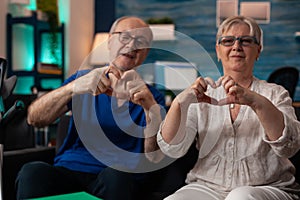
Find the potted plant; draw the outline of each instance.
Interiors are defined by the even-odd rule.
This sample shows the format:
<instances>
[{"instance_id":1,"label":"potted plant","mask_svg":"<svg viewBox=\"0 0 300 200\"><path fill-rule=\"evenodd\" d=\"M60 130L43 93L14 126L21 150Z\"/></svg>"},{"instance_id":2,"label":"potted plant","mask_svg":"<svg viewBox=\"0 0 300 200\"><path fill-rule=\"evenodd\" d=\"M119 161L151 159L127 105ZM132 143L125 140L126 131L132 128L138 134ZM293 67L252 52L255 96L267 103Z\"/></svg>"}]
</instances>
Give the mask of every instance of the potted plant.
<instances>
[{"instance_id":1,"label":"potted plant","mask_svg":"<svg viewBox=\"0 0 300 200\"><path fill-rule=\"evenodd\" d=\"M44 14L46 19L47 23L48 21L50 34L49 41L50 53L56 65L59 61L58 55L56 53L58 47L57 30L59 26L58 9L57 4L57 0L38 0L36 1L37 7L37 9L40 13L41 11L43 16Z\"/></svg>"},{"instance_id":2,"label":"potted plant","mask_svg":"<svg viewBox=\"0 0 300 200\"><path fill-rule=\"evenodd\" d=\"M151 30L152 28L153 36L153 40L174 40L175 38L175 26L174 22L170 17L166 17L156 18L153 17L146 20L146 21L150 26Z\"/></svg>"}]
</instances>

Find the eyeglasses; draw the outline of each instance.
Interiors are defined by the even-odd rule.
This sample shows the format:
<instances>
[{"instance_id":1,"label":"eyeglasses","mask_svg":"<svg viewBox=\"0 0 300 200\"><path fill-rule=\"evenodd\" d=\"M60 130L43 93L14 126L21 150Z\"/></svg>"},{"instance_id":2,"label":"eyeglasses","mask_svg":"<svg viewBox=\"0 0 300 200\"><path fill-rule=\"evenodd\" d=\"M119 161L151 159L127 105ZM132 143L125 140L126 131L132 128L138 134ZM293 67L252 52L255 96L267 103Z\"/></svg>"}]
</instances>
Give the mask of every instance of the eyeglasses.
<instances>
[{"instance_id":1,"label":"eyeglasses","mask_svg":"<svg viewBox=\"0 0 300 200\"><path fill-rule=\"evenodd\" d=\"M239 37L231 36L223 36L218 39L218 44L229 47L229 46L233 46L236 40L243 46L249 46L253 44L255 44L259 45L259 43L256 38L257 37L251 36L243 36Z\"/></svg>"},{"instance_id":2,"label":"eyeglasses","mask_svg":"<svg viewBox=\"0 0 300 200\"><path fill-rule=\"evenodd\" d=\"M119 34L119 41L123 44L127 44L131 42L133 40L134 40L134 44L137 49L140 49L149 48L150 44L150 40L149 42L145 37L142 36L132 37L129 32L114 32L111 34Z\"/></svg>"}]
</instances>

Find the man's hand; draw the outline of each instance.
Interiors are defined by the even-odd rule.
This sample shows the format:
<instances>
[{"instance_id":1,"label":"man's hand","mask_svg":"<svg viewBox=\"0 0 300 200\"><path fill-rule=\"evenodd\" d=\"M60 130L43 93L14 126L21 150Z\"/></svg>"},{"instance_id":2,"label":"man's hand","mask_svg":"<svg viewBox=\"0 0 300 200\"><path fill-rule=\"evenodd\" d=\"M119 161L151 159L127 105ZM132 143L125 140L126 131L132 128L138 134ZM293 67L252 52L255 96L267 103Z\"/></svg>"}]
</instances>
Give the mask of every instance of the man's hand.
<instances>
[{"instance_id":1,"label":"man's hand","mask_svg":"<svg viewBox=\"0 0 300 200\"><path fill-rule=\"evenodd\" d=\"M145 109L149 110L152 105L156 104L156 102L152 94L148 88L145 83L139 75L135 70L131 70L124 72L120 79L117 79L113 74L109 74L110 79L112 82L112 86L113 90L112 95L119 99L128 100L129 100L136 104L140 105Z\"/></svg>"},{"instance_id":2,"label":"man's hand","mask_svg":"<svg viewBox=\"0 0 300 200\"><path fill-rule=\"evenodd\" d=\"M87 74L83 76L80 77L74 81L73 90L73 94L82 94L89 93L95 96L100 94L105 93L108 95L112 95L111 81L108 76L107 74L110 73L115 75L113 76L117 78L115 79L120 79L120 74L116 68L112 67L105 68L107 67L103 68L98 68L91 71Z\"/></svg>"}]
</instances>

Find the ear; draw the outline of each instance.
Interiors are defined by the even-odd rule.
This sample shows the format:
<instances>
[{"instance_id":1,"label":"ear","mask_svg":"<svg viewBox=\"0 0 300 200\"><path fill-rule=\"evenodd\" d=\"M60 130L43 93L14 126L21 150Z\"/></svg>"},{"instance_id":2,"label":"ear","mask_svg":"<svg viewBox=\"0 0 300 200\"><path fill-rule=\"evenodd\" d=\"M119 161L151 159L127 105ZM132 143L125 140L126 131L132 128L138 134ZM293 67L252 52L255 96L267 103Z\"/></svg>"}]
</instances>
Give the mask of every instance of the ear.
<instances>
[{"instance_id":1,"label":"ear","mask_svg":"<svg viewBox=\"0 0 300 200\"><path fill-rule=\"evenodd\" d=\"M257 61L260 56L261 50L262 50L262 46L260 45L259 45L256 59Z\"/></svg>"}]
</instances>

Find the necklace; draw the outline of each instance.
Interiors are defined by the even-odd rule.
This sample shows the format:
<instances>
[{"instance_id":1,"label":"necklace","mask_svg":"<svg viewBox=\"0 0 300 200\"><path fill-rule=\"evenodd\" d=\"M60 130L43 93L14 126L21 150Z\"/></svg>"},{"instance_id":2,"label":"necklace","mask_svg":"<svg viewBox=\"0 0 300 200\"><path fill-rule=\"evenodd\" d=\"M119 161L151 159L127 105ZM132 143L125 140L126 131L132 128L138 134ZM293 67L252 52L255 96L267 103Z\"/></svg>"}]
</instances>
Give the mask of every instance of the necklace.
<instances>
[{"instance_id":1,"label":"necklace","mask_svg":"<svg viewBox=\"0 0 300 200\"><path fill-rule=\"evenodd\" d=\"M232 103L230 105L230 109L234 109L235 105L236 104Z\"/></svg>"}]
</instances>

